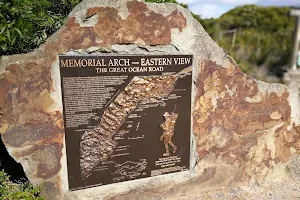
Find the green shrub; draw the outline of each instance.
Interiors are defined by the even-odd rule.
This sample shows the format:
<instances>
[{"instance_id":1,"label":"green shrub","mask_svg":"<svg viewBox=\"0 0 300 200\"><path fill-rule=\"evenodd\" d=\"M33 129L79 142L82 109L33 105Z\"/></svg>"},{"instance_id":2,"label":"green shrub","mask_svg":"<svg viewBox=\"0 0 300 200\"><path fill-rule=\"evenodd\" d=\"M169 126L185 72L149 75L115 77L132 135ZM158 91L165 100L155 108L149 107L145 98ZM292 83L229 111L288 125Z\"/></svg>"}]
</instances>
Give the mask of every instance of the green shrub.
<instances>
[{"instance_id":1,"label":"green shrub","mask_svg":"<svg viewBox=\"0 0 300 200\"><path fill-rule=\"evenodd\" d=\"M295 25L295 18L289 15L291 9L287 7L265 7L254 5L245 5L233 9L224 14L220 17L216 19L203 19L199 20L210 35L224 50L224 51L232 56L247 74L257 67L264 67L269 73L268 75L282 77L289 63L291 52L293 48L293 33Z\"/></svg>"},{"instance_id":2,"label":"green shrub","mask_svg":"<svg viewBox=\"0 0 300 200\"><path fill-rule=\"evenodd\" d=\"M80 0L2 0L0 3L0 55L6 55L24 53L36 48L58 29L59 29L64 22L67 15Z\"/></svg>"},{"instance_id":3,"label":"green shrub","mask_svg":"<svg viewBox=\"0 0 300 200\"><path fill-rule=\"evenodd\" d=\"M3 200L29 200L34 199L38 200L42 200L45 199L39 196L40 191L40 187L34 187L29 183L28 182L22 183L13 183L13 182L9 180L9 176L3 170L1 171L0 172L0 199Z\"/></svg>"}]
</instances>

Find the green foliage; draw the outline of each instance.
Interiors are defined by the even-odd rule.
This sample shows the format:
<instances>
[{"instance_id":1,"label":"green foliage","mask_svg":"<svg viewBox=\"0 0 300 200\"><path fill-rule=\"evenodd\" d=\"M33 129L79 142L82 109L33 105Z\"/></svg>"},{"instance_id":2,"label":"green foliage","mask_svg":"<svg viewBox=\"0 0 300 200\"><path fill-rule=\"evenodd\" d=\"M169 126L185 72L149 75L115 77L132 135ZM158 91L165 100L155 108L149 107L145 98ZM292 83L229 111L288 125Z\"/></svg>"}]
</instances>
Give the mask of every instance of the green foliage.
<instances>
[{"instance_id":1,"label":"green foliage","mask_svg":"<svg viewBox=\"0 0 300 200\"><path fill-rule=\"evenodd\" d=\"M265 67L271 75L282 77L286 67L288 64L292 49L293 32L295 23L295 19L289 16L290 9L285 7L262 7L254 5L248 5L244 6L238 7L226 13L217 19L210 19L200 20L200 21L206 30L217 43L229 54L235 59L245 72L250 72L257 67Z\"/></svg>"},{"instance_id":2,"label":"green foliage","mask_svg":"<svg viewBox=\"0 0 300 200\"><path fill-rule=\"evenodd\" d=\"M40 188L36 187L34 187L29 183L14 183L9 180L9 176L2 170L1 172L0 170L0 199L7 200L21 200L19 199L28 200L34 199L39 200L43 200L44 198L38 196L40 192Z\"/></svg>"},{"instance_id":3,"label":"green foliage","mask_svg":"<svg viewBox=\"0 0 300 200\"><path fill-rule=\"evenodd\" d=\"M255 76L255 70L260 67L265 67L269 74L270 75L282 77L289 63L292 47L293 32L295 23L295 19L289 16L290 8L284 7L264 7L253 5L245 5L231 10L217 19L203 19L198 15L192 13L193 17L199 21L213 39L223 48L225 52L231 55L245 72ZM146 0L149 2L166 3L166 2L177 3L175 0ZM187 8L186 4L181 6L183 6Z\"/></svg>"},{"instance_id":4,"label":"green foliage","mask_svg":"<svg viewBox=\"0 0 300 200\"><path fill-rule=\"evenodd\" d=\"M0 3L0 55L4 55L22 53L27 52L37 47L42 43L62 25L66 16L80 0L2 0Z\"/></svg>"}]
</instances>

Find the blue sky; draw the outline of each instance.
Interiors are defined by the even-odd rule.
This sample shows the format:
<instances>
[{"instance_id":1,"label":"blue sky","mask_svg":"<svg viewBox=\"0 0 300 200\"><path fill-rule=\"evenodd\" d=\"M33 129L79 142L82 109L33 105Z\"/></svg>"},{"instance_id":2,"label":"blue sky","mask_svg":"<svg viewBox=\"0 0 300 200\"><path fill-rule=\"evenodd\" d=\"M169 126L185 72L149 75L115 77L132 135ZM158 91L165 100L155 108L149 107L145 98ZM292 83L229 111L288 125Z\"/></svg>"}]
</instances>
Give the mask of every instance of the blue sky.
<instances>
[{"instance_id":1,"label":"blue sky","mask_svg":"<svg viewBox=\"0 0 300 200\"><path fill-rule=\"evenodd\" d=\"M265 6L296 6L300 7L300 0L176 0L181 3L188 4L189 8L196 14L198 14L203 18L209 18L213 17L216 18L223 14L224 13L237 6L239 6L247 4L255 4Z\"/></svg>"}]
</instances>

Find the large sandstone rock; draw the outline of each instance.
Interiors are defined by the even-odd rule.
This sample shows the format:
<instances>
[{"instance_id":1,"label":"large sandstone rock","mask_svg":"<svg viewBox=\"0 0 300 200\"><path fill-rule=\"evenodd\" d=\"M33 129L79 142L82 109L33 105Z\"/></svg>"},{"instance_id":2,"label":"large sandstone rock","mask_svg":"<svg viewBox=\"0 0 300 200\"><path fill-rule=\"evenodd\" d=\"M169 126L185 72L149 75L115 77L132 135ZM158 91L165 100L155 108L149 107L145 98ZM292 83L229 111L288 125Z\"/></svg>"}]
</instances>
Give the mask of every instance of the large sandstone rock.
<instances>
[{"instance_id":1,"label":"large sandstone rock","mask_svg":"<svg viewBox=\"0 0 300 200\"><path fill-rule=\"evenodd\" d=\"M43 45L33 52L27 54L2 57L0 71L0 129L1 137L10 154L16 161L21 163L30 181L35 184L43 184L43 194L49 199L129 199L134 195L135 199L177 199L189 193L217 189L225 186L244 185L254 181L261 181L270 178L282 178L288 172L285 168L290 158L300 150L299 101L284 85L264 83L253 79L242 72L231 57L227 56L213 41L198 22L192 16L189 11L176 4L151 4L142 2L125 0L85 0L76 7L70 15L65 25ZM69 192L68 188L62 112L62 101L58 60L58 55L67 53L71 55L96 54L194 54L193 79L193 136L192 168L189 172L139 180L77 191Z\"/></svg>"}]
</instances>

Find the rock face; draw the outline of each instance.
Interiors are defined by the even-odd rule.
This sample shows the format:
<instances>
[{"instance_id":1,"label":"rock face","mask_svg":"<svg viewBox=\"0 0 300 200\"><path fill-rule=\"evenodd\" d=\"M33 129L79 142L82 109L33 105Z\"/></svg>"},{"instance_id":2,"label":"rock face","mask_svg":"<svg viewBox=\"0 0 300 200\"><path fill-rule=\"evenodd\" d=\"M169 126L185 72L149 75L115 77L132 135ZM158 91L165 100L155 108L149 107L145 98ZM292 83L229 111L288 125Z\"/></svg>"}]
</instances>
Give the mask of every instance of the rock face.
<instances>
[{"instance_id":1,"label":"rock face","mask_svg":"<svg viewBox=\"0 0 300 200\"><path fill-rule=\"evenodd\" d=\"M263 83L244 74L232 59L228 56L214 43L201 26L191 15L189 11L175 4L151 4L137 1L123 0L85 0L77 6L69 16L67 23L42 46L33 52L25 55L1 57L0 74L0 128L1 138L12 157L22 164L26 174L33 184L44 184L43 193L48 199L91 199L95 198L116 199L127 199L135 195L140 199L165 199L166 195L170 196L215 189L225 186L239 185L271 178L280 178L288 172L285 168L290 158L300 150L299 101L284 85ZM192 169L186 173L124 183L119 183L113 187L106 186L71 192L68 189L62 113L62 102L58 60L58 54L66 54L81 55L102 53L109 54L193 54L194 58L193 75L193 141L194 147Z\"/></svg>"}]
</instances>

